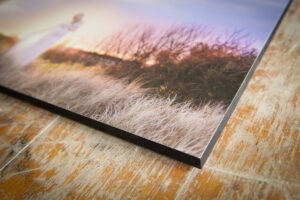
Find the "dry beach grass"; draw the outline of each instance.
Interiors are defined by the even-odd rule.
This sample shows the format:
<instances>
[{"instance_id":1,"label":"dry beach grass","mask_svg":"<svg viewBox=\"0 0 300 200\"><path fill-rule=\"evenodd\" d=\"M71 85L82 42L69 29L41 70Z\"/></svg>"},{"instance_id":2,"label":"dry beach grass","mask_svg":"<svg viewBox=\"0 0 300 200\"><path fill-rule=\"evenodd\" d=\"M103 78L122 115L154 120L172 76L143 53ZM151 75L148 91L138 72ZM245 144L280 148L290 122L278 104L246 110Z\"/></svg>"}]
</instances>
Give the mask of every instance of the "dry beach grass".
<instances>
[{"instance_id":1,"label":"dry beach grass","mask_svg":"<svg viewBox=\"0 0 300 200\"><path fill-rule=\"evenodd\" d=\"M29 67L21 69L15 69L2 67L0 75L0 84L42 100L105 123L157 142L196 156L200 156L207 144L214 131L223 117L225 110L221 103L215 104L208 104L201 106L196 106L189 103L174 103L175 98L164 98L157 96L151 96L147 95L147 89L140 88L137 83L132 83L128 84L126 80L117 80L111 77L98 73L96 68L79 68L71 70L67 70L62 68L53 69L41 69L39 70L35 67ZM37 63L41 64L41 60L37 60L33 65Z\"/></svg>"}]
</instances>

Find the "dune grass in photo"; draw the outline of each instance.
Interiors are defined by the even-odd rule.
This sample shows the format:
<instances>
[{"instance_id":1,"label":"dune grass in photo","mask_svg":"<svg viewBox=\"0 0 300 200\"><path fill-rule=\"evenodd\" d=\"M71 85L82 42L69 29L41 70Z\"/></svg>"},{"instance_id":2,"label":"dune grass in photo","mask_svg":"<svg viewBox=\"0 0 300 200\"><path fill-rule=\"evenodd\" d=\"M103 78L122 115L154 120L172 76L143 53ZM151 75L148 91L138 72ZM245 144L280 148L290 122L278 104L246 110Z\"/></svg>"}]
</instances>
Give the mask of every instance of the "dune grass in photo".
<instances>
[{"instance_id":1,"label":"dune grass in photo","mask_svg":"<svg viewBox=\"0 0 300 200\"><path fill-rule=\"evenodd\" d=\"M5 72L1 71L0 77L2 85L8 85L12 88L34 97L102 122L119 128L157 142L197 156L201 154L212 133L224 115L224 106L221 104L207 104L203 106L193 106L189 103L174 103L175 99L156 97L147 95L147 90L139 87L133 83L128 84L126 80L115 80L110 77L99 74L92 69L86 70L75 70L69 71L60 69L56 70L30 72L30 69L14 71L10 69Z\"/></svg>"}]
</instances>

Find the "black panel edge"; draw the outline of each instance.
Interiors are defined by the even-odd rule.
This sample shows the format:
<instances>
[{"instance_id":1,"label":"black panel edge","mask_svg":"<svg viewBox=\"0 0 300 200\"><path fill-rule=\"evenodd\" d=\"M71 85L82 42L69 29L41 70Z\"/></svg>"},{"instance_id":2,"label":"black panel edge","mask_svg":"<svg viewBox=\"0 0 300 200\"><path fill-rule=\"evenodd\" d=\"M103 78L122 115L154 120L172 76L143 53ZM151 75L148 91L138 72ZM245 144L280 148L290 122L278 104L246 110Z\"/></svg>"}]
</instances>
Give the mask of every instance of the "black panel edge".
<instances>
[{"instance_id":1,"label":"black panel edge","mask_svg":"<svg viewBox=\"0 0 300 200\"><path fill-rule=\"evenodd\" d=\"M191 155L175 149L147 139L142 137L108 125L101 122L62 108L41 100L35 98L30 96L14 90L0 85L0 92L4 93L17 98L33 105L40 107L49 111L60 115L67 118L88 126L96 129L125 140L140 146L169 157L178 161L191 165L195 167L200 168L201 164L200 163L200 158Z\"/></svg>"},{"instance_id":2,"label":"black panel edge","mask_svg":"<svg viewBox=\"0 0 300 200\"><path fill-rule=\"evenodd\" d=\"M243 82L237 92L231 103L228 107L223 118L215 132L212 137L209 143L206 147L200 158L200 168L203 168L204 164L208 158L208 157L217 141L226 125L238 102L240 98L248 84L257 67L261 60L274 35L278 28L286 13L292 2L292 0L289 0L289 1L274 28L264 45L264 46L257 57L254 62L243 81Z\"/></svg>"}]
</instances>

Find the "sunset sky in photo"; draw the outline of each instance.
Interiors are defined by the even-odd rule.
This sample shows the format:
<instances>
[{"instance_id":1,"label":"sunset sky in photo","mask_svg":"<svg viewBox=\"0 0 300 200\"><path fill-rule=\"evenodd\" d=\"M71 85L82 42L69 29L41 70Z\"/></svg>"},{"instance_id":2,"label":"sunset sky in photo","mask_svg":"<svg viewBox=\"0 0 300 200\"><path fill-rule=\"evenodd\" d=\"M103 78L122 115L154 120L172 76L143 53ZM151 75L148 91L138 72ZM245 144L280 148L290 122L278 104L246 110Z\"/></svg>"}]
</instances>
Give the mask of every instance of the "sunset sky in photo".
<instances>
[{"instance_id":1,"label":"sunset sky in photo","mask_svg":"<svg viewBox=\"0 0 300 200\"><path fill-rule=\"evenodd\" d=\"M74 0L46 0L42 1L38 0L11 0L0 3L0 32L9 35L16 35L21 38L28 34L50 28L70 21L73 15L80 13L84 14L83 25L75 32L71 33L64 39L69 41L69 45L78 48L92 50L97 43L110 34L136 24L149 24L163 28L174 24L193 25L200 25L206 27L217 35L233 31L242 31L248 35L248 39L254 42L254 46L260 49L268 37L287 4L288 0L268 0L264 1L254 0L230 0L226 1L216 0L211 1L197 0L113 0L109 1L95 0L88 0L84 1Z\"/></svg>"}]
</instances>

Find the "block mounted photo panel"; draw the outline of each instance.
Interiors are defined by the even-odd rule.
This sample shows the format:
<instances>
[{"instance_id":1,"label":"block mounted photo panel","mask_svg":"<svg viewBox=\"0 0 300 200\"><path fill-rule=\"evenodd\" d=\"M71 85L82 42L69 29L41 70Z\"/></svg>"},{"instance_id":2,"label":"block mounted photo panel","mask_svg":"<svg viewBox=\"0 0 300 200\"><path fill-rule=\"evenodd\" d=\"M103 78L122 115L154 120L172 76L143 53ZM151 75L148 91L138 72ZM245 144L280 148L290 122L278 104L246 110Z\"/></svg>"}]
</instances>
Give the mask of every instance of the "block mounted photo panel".
<instances>
[{"instance_id":1,"label":"block mounted photo panel","mask_svg":"<svg viewBox=\"0 0 300 200\"><path fill-rule=\"evenodd\" d=\"M101 0L46 0L42 1L30 0L0 1L0 79L1 91L11 94L75 120L197 167L202 167L218 138L261 57L264 50L289 4L289 0L271 0L265 1L243 0L230 0L226 1L216 0L199 1L193 0L146 0L142 1L124 0L105 1Z\"/></svg>"}]
</instances>

